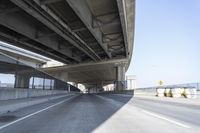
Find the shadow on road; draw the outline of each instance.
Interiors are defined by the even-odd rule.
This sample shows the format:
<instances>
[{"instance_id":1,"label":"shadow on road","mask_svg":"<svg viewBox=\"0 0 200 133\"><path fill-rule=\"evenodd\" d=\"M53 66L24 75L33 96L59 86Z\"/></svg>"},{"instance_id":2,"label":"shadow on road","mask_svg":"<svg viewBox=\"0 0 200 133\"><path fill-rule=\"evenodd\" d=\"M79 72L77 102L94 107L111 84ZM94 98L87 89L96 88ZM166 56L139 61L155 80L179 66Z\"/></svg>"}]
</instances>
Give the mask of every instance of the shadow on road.
<instances>
[{"instance_id":1,"label":"shadow on road","mask_svg":"<svg viewBox=\"0 0 200 133\"><path fill-rule=\"evenodd\" d=\"M122 97L113 95L105 94L103 94L99 95L107 98L116 99L120 100L120 104L117 106L114 105L106 100L103 100L103 98L100 98L95 95L89 94L84 94L86 95L81 95L75 99L74 98L73 102L70 102L69 108L72 107L69 113L68 120L72 120L70 123L66 124L67 128L72 130L67 130L70 132L75 132L86 133L94 131L97 128L112 116L132 98L131 96L129 97ZM71 128L72 124L75 124L76 129L75 130Z\"/></svg>"},{"instance_id":2,"label":"shadow on road","mask_svg":"<svg viewBox=\"0 0 200 133\"><path fill-rule=\"evenodd\" d=\"M11 132L20 133L24 132L29 133L29 132L40 133L87 133L92 132L104 123L109 119L127 103L131 98L132 97L124 97L106 94L101 95L101 96L109 98L121 100L120 104L116 106L116 105L103 98L99 98L98 96L91 94L81 94L67 102L63 103L48 110L35 115L23 120L2 130L0 130L0 133L6 133ZM13 115L17 115L17 112L13 112ZM20 114L23 114L23 110L22 108ZM33 107L28 107L31 108Z\"/></svg>"}]
</instances>

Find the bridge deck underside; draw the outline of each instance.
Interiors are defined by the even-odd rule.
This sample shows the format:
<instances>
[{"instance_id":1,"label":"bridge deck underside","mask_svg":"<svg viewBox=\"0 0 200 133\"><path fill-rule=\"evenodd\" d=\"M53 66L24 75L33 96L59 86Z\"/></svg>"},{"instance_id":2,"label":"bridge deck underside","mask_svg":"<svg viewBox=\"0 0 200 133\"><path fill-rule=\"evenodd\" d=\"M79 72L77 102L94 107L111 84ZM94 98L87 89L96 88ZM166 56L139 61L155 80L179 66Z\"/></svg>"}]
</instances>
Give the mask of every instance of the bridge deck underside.
<instances>
[{"instance_id":1,"label":"bridge deck underside","mask_svg":"<svg viewBox=\"0 0 200 133\"><path fill-rule=\"evenodd\" d=\"M0 1L0 40L8 42L12 44L52 58L68 64L73 64L85 62L94 62L103 60L125 58L127 53L125 46L124 37L118 8L118 4L116 0L45 0L7 0L5 1Z\"/></svg>"},{"instance_id":2,"label":"bridge deck underside","mask_svg":"<svg viewBox=\"0 0 200 133\"><path fill-rule=\"evenodd\" d=\"M110 62L92 63L87 63L79 65L69 65L58 67L47 68L43 68L42 70L50 74L50 75L63 80L65 81L69 81L83 84L87 86L92 86L104 84L104 85L111 84L116 80L117 72L117 65L121 62L125 62L125 60L117 60L115 61Z\"/></svg>"}]
</instances>

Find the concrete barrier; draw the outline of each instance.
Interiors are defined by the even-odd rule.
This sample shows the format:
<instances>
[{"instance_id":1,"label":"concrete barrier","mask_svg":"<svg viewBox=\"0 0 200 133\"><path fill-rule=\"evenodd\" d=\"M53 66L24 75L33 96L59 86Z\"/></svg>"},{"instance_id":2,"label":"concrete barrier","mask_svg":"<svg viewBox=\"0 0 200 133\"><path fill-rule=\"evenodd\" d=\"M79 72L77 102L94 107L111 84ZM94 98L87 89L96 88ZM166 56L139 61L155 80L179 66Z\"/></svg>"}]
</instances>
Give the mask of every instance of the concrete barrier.
<instances>
[{"instance_id":1,"label":"concrete barrier","mask_svg":"<svg viewBox=\"0 0 200 133\"><path fill-rule=\"evenodd\" d=\"M184 96L186 98L193 98L200 97L200 91L199 91L195 88L190 88L192 87L188 88L187 87L183 88L179 87L172 88L168 87L164 88L166 87L162 87L158 88L143 88L135 89L134 91L134 95L140 95L149 96L153 96L164 97L164 96L168 97L172 97L176 98Z\"/></svg>"},{"instance_id":2,"label":"concrete barrier","mask_svg":"<svg viewBox=\"0 0 200 133\"><path fill-rule=\"evenodd\" d=\"M200 97L200 90L197 90L197 97Z\"/></svg>"},{"instance_id":3,"label":"concrete barrier","mask_svg":"<svg viewBox=\"0 0 200 133\"><path fill-rule=\"evenodd\" d=\"M53 100L61 98L72 95L75 95L72 93L73 94L68 93L70 94L66 94L56 95L48 96L33 98L29 98L14 100L16 101L10 100L6 100L2 101L2 103L0 103L1 107L0 105L0 114L3 114L8 112L12 112L22 108L38 104L46 102L50 100ZM3 103L3 105L1 104Z\"/></svg>"},{"instance_id":4,"label":"concrete barrier","mask_svg":"<svg viewBox=\"0 0 200 133\"><path fill-rule=\"evenodd\" d=\"M173 97L177 97L175 98L181 97L182 93L181 95L181 88L175 88L171 89L172 98Z\"/></svg>"},{"instance_id":5,"label":"concrete barrier","mask_svg":"<svg viewBox=\"0 0 200 133\"><path fill-rule=\"evenodd\" d=\"M163 87L159 88L158 90L155 88L148 89L144 88L137 89L131 90L114 91L109 91L99 92L99 93L116 94L134 95L137 96L141 95L148 96L154 96L165 97L163 96L170 97L175 97L173 98L178 97L185 96L187 98L196 98L197 96L200 97L200 91L197 91L194 87L194 90L191 90L191 88L187 89L188 88L172 88L174 89L168 88L161 88Z\"/></svg>"},{"instance_id":6,"label":"concrete barrier","mask_svg":"<svg viewBox=\"0 0 200 133\"><path fill-rule=\"evenodd\" d=\"M183 96L185 89L184 88L180 88L180 92L182 96Z\"/></svg>"},{"instance_id":7,"label":"concrete barrier","mask_svg":"<svg viewBox=\"0 0 200 133\"><path fill-rule=\"evenodd\" d=\"M134 89L134 95L143 95L156 96L156 89L155 88L153 89L147 89L143 88L145 89Z\"/></svg>"},{"instance_id":8,"label":"concrete barrier","mask_svg":"<svg viewBox=\"0 0 200 133\"><path fill-rule=\"evenodd\" d=\"M158 98L159 97L164 97L164 95L165 89L161 88L157 88L156 90Z\"/></svg>"},{"instance_id":9,"label":"concrete barrier","mask_svg":"<svg viewBox=\"0 0 200 133\"><path fill-rule=\"evenodd\" d=\"M171 89L170 88L166 88L164 92L164 95L167 97L171 97L172 96L171 91Z\"/></svg>"},{"instance_id":10,"label":"concrete barrier","mask_svg":"<svg viewBox=\"0 0 200 133\"><path fill-rule=\"evenodd\" d=\"M33 97L42 96L52 95L59 94L63 94L68 93L67 91L63 90L47 90L31 89L24 89L4 88L2 89L1 87L0 92L0 100L16 99L23 98Z\"/></svg>"},{"instance_id":11,"label":"concrete barrier","mask_svg":"<svg viewBox=\"0 0 200 133\"><path fill-rule=\"evenodd\" d=\"M106 91L100 92L98 93L111 94L119 94L130 95L134 95L134 90L119 90L117 91Z\"/></svg>"},{"instance_id":12,"label":"concrete barrier","mask_svg":"<svg viewBox=\"0 0 200 133\"><path fill-rule=\"evenodd\" d=\"M196 98L197 96L197 89L196 88L188 89L186 88L184 91L184 96L187 98Z\"/></svg>"}]
</instances>

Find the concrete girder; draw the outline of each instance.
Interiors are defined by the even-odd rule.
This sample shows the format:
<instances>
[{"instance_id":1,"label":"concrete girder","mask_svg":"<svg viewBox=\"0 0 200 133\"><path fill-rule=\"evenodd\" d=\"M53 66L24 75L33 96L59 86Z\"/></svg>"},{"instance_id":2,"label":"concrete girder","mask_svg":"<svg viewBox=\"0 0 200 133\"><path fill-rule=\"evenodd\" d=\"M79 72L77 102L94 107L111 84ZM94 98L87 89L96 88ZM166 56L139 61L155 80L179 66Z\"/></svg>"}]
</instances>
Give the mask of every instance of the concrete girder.
<instances>
[{"instance_id":1,"label":"concrete girder","mask_svg":"<svg viewBox=\"0 0 200 133\"><path fill-rule=\"evenodd\" d=\"M103 37L103 41L106 42L114 41L119 39L123 39L122 35L123 36L122 34L111 34L109 35L104 35Z\"/></svg>"},{"instance_id":2,"label":"concrete girder","mask_svg":"<svg viewBox=\"0 0 200 133\"><path fill-rule=\"evenodd\" d=\"M106 45L108 49L108 50L112 52L114 50L110 50L113 49L110 47L115 46L117 46L121 48L122 46L123 48L123 44L119 43L123 41L124 41L124 40L121 34L118 35L114 37L104 36L103 39L104 45Z\"/></svg>"},{"instance_id":3,"label":"concrete girder","mask_svg":"<svg viewBox=\"0 0 200 133\"><path fill-rule=\"evenodd\" d=\"M101 29L95 28L97 29L93 28L93 27L92 23L90 22L92 22L94 17L89 9L87 4L85 0L66 0L71 7L83 22L89 30L93 35L99 44L105 52L109 58L112 58L110 53L109 53L107 49L103 44L102 40L102 36L103 36L101 31L99 30Z\"/></svg>"},{"instance_id":4,"label":"concrete girder","mask_svg":"<svg viewBox=\"0 0 200 133\"><path fill-rule=\"evenodd\" d=\"M18 32L19 33L27 37L28 38L22 38L18 40L23 41L33 40L44 45L49 47L55 50L72 59L76 61L76 62L80 62L82 60L77 56L72 57L72 52L68 49L58 49L58 41L50 37L46 38L36 38L36 36L35 36L37 31L35 30L34 26L33 26L28 23L21 17L16 14L12 15L5 15L0 17L0 24L8 28Z\"/></svg>"},{"instance_id":5,"label":"concrete girder","mask_svg":"<svg viewBox=\"0 0 200 133\"><path fill-rule=\"evenodd\" d=\"M113 18L118 17L118 12L107 12L109 13L99 14L94 17L97 18L105 18L109 17L109 19L112 15Z\"/></svg>"},{"instance_id":6,"label":"concrete girder","mask_svg":"<svg viewBox=\"0 0 200 133\"><path fill-rule=\"evenodd\" d=\"M106 44L110 44L118 42L124 41L124 39L122 33L106 33L108 34L104 34L103 38L103 42Z\"/></svg>"},{"instance_id":7,"label":"concrete girder","mask_svg":"<svg viewBox=\"0 0 200 133\"><path fill-rule=\"evenodd\" d=\"M58 35L55 33L50 33L48 34L40 34L36 35L37 40L39 38L41 38L52 37Z\"/></svg>"},{"instance_id":8,"label":"concrete girder","mask_svg":"<svg viewBox=\"0 0 200 133\"><path fill-rule=\"evenodd\" d=\"M0 38L9 43L16 43L14 44L20 46L22 45L28 47L30 47L35 50L41 52L39 53L43 53L50 56L51 57L52 57L57 60L63 62L70 63L70 61L62 58L60 58L60 56L53 54L50 52L46 50L43 50L26 42L22 41L17 38L13 36L8 35L2 32L0 32Z\"/></svg>"},{"instance_id":9,"label":"concrete girder","mask_svg":"<svg viewBox=\"0 0 200 133\"><path fill-rule=\"evenodd\" d=\"M70 34L72 34L73 38L74 36L76 41L77 40L87 49L86 51L83 49L81 50L87 54L92 57L91 55L94 55L94 56L97 60L101 60L101 58L93 51L95 50L93 50L89 47L88 46L78 35L69 28L70 27L66 25L65 22L63 22L61 18L59 18L56 14L55 15L53 11L45 5L41 5L39 0L33 0L34 2L38 4L38 6L39 6L44 10L52 17L61 25L66 29L67 29ZM80 46L76 48L80 48L81 45L78 45ZM87 53L89 52L92 54L90 55L90 54Z\"/></svg>"},{"instance_id":10,"label":"concrete girder","mask_svg":"<svg viewBox=\"0 0 200 133\"><path fill-rule=\"evenodd\" d=\"M96 66L108 64L114 64L115 67L120 66L118 65L122 64L126 65L128 62L128 60L126 59L112 59L114 60L103 61L92 63L83 63L79 64L67 65L60 67L59 67L43 68L44 71L47 70L50 72L53 71L57 71L59 69L61 71L65 70L66 69L72 69L74 70L73 71L77 71L79 70L73 68L78 68L82 67L86 68L84 67L88 68L87 71L90 70L96 70L95 66L94 68L93 66L97 65ZM89 69L88 66L91 66ZM98 68L101 69L101 67ZM72 70L69 70L71 71L72 71Z\"/></svg>"},{"instance_id":11,"label":"concrete girder","mask_svg":"<svg viewBox=\"0 0 200 133\"><path fill-rule=\"evenodd\" d=\"M87 28L83 27L75 29L71 30L74 32L78 32L87 30Z\"/></svg>"},{"instance_id":12,"label":"concrete girder","mask_svg":"<svg viewBox=\"0 0 200 133\"><path fill-rule=\"evenodd\" d=\"M15 12L22 10L21 9L17 7L13 7L15 8L11 8L0 10L0 16L3 15Z\"/></svg>"},{"instance_id":13,"label":"concrete girder","mask_svg":"<svg viewBox=\"0 0 200 133\"><path fill-rule=\"evenodd\" d=\"M93 19L92 25L93 23L93 28L100 28L108 26L116 25L120 24L120 21L118 15L115 15L113 18L106 21L105 20L101 20L105 17L110 15L108 14L105 15L95 16Z\"/></svg>"},{"instance_id":14,"label":"concrete girder","mask_svg":"<svg viewBox=\"0 0 200 133\"><path fill-rule=\"evenodd\" d=\"M29 0L25 2L23 1L15 0L11 0L12 2L21 8L35 18L52 30L62 37L63 38L68 41L73 45L82 51L92 59L95 61L100 59L101 58L97 56L94 51L91 51L91 49L87 47L87 51L83 46L86 46L86 44L82 42L80 42L80 40L78 36L76 34L72 33L71 29L59 18L49 10L47 8L45 5L41 5L39 0L35 1L29 1ZM39 7L43 9L38 9L35 7L30 8L30 4L33 4L33 2L36 2L36 4L35 4L31 6L36 6L37 3L37 5ZM28 1L29 5L26 4ZM49 14L50 13L52 14ZM92 53L89 53L90 52Z\"/></svg>"},{"instance_id":15,"label":"concrete girder","mask_svg":"<svg viewBox=\"0 0 200 133\"><path fill-rule=\"evenodd\" d=\"M55 13L50 10L52 9L50 9L45 5L40 5L40 4L39 0L34 0L37 4L51 16L59 22L57 23L59 23L70 32L71 35L75 37L75 40L77 40L82 44L81 46L80 44L79 47L76 48L80 48L83 44L84 48L85 46L86 50L82 49L83 52L87 54L91 57L94 56L94 59L97 60L101 60L101 59L94 51L94 50L89 47L78 35L69 28L70 27L66 25L65 22L63 22L61 18L60 18L55 14L53 14Z\"/></svg>"},{"instance_id":16,"label":"concrete girder","mask_svg":"<svg viewBox=\"0 0 200 133\"><path fill-rule=\"evenodd\" d=\"M113 32L115 33L111 32L113 33L104 33L104 36L112 36L121 35L123 33L119 32Z\"/></svg>"},{"instance_id":17,"label":"concrete girder","mask_svg":"<svg viewBox=\"0 0 200 133\"><path fill-rule=\"evenodd\" d=\"M125 46L116 45L112 45L107 47L110 49L116 49L114 50L118 49L120 50Z\"/></svg>"},{"instance_id":18,"label":"concrete girder","mask_svg":"<svg viewBox=\"0 0 200 133\"><path fill-rule=\"evenodd\" d=\"M40 26L36 26L35 29L35 37L36 39L45 37L49 37L57 35L56 33L50 33L52 32L46 33L47 32L43 33L42 31L42 27ZM27 41L25 40L30 40L30 38L24 37L25 38L20 38L20 40Z\"/></svg>"},{"instance_id":19,"label":"concrete girder","mask_svg":"<svg viewBox=\"0 0 200 133\"><path fill-rule=\"evenodd\" d=\"M109 26L118 25L121 23L117 20L110 22L104 22L97 20L93 20L93 28L96 28L94 29L98 28L109 27Z\"/></svg>"},{"instance_id":20,"label":"concrete girder","mask_svg":"<svg viewBox=\"0 0 200 133\"><path fill-rule=\"evenodd\" d=\"M40 1L42 5L54 3L61 1L63 0L40 0Z\"/></svg>"},{"instance_id":21,"label":"concrete girder","mask_svg":"<svg viewBox=\"0 0 200 133\"><path fill-rule=\"evenodd\" d=\"M71 82L76 82L86 84L86 83L91 84L98 84L102 82L112 83L117 80L116 69L120 64L124 64L126 65L128 61L127 59L116 59L118 60L113 60L97 62L93 63L84 63L80 64L68 65L57 67L46 68L42 68L40 69L51 75L55 76L60 79L64 79L63 78L62 76L64 76L65 78L65 74L64 75L60 76L62 75L59 74L68 73L66 76L67 80ZM122 76L124 75L119 75Z\"/></svg>"},{"instance_id":22,"label":"concrete girder","mask_svg":"<svg viewBox=\"0 0 200 133\"><path fill-rule=\"evenodd\" d=\"M120 35L119 37L113 39L113 38L104 37L103 41L105 42L103 43L114 43L123 41L123 39Z\"/></svg>"}]
</instances>

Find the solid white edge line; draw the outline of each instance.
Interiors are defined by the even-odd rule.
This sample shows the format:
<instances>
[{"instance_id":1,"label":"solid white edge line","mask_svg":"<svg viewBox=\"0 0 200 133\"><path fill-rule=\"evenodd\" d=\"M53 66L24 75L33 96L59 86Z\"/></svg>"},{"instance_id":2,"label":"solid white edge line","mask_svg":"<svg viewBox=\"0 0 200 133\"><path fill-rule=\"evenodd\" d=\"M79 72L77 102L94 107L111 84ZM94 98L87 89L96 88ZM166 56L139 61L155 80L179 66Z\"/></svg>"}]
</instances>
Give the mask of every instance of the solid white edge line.
<instances>
[{"instance_id":1,"label":"solid white edge line","mask_svg":"<svg viewBox=\"0 0 200 133\"><path fill-rule=\"evenodd\" d=\"M138 107L135 107L139 109L144 113L160 119L164 120L176 125L186 128L190 129L191 127L187 125L181 123L167 118L163 116L159 115L156 114L143 109ZM105 97L97 95L96 96L105 100L107 100L112 103L121 103L110 98ZM130 105L129 105L129 107L134 107Z\"/></svg>"},{"instance_id":2,"label":"solid white edge line","mask_svg":"<svg viewBox=\"0 0 200 133\"><path fill-rule=\"evenodd\" d=\"M77 97L75 96L77 95L73 96L65 100L63 100L57 103L47 107L34 113L28 115L18 119L14 121L4 125L0 127L0 131L1 130L9 126L14 124L27 118L37 114L44 111L49 109L53 107L63 103L75 97Z\"/></svg>"},{"instance_id":3,"label":"solid white edge line","mask_svg":"<svg viewBox=\"0 0 200 133\"><path fill-rule=\"evenodd\" d=\"M185 128L189 128L188 129L192 127L189 126L181 123L167 118L156 114L145 110L142 110L142 112L155 117L169 122L177 125Z\"/></svg>"}]
</instances>

